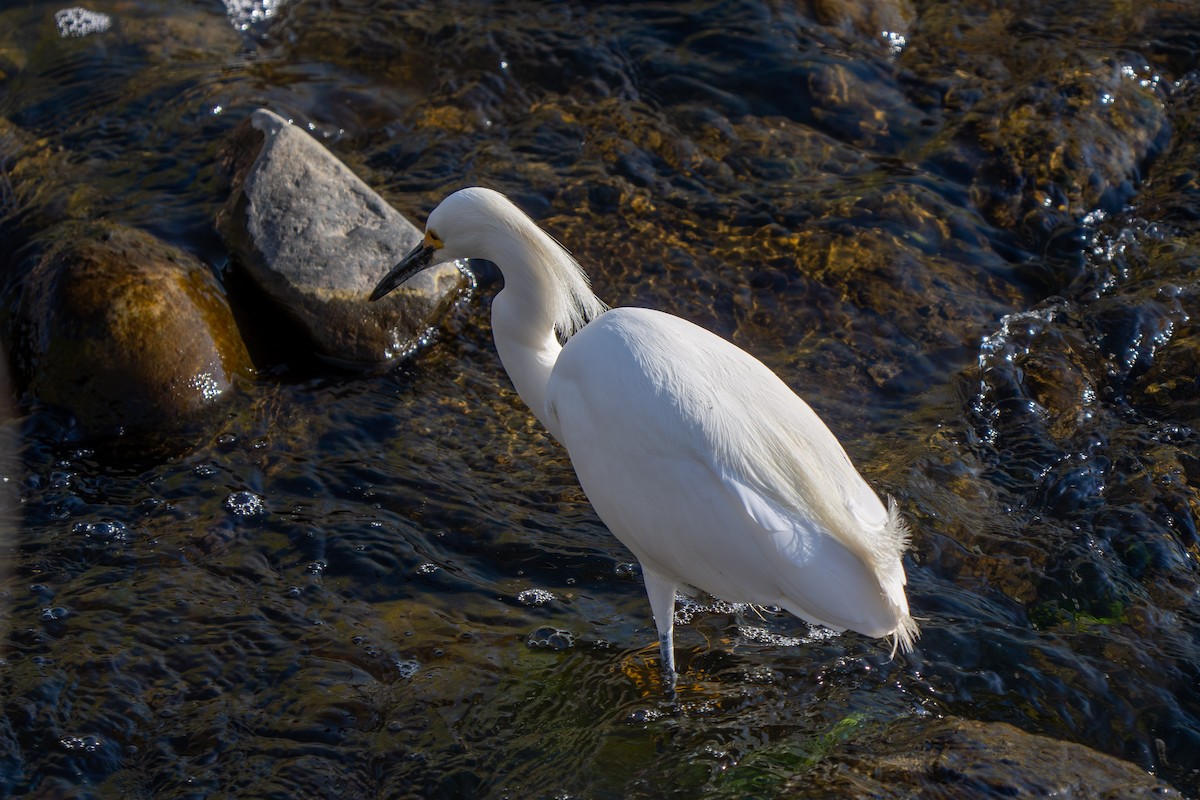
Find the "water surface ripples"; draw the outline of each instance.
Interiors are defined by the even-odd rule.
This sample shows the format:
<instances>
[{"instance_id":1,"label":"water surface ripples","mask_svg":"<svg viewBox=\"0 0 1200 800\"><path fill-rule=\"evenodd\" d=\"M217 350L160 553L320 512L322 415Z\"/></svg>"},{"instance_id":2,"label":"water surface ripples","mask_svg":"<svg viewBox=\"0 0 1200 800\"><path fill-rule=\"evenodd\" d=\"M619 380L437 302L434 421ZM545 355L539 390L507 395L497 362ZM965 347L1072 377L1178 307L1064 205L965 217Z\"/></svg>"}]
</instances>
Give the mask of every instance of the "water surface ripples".
<instances>
[{"instance_id":1,"label":"water surface ripples","mask_svg":"<svg viewBox=\"0 0 1200 800\"><path fill-rule=\"evenodd\" d=\"M241 385L214 426L183 446L132 448L76 440L70 421L22 396L3 427L0 493L0 794L19 796L272 796L503 797L822 796L821 768L871 732L938 717L1003 722L1130 760L1190 795L1200 794L1200 473L1196 371L1200 366L1200 193L1196 188L1200 17L1171 2L994 10L953 2L864 4L865 16L754 2L555 4L311 2L221 5L140 0L93 5L114 24L84 37L60 36L52 3L0 10L0 116L63 157L69 170L5 189L5 224L17 241L51 218L102 216L147 229L199 255L222 276L241 321L260 315L211 225L226 192L218 162L222 139L253 109L264 105L303 126L417 222L453 187L481 182L506 191L576 253L609 303L651 305L694 319L760 356L824 416L872 483L897 499L913 525L909 597L924 632L916 653L891 660L885 643L822 633L784 614L696 601L676 629L682 681L674 703L659 684L655 635L636 565L589 509L564 453L531 417L500 372L486 317L500 277L488 264L473 265L478 285L410 363L385 376L347 375L275 340L257 347L259 378ZM6 177L18 159L0 150Z\"/></svg>"}]
</instances>

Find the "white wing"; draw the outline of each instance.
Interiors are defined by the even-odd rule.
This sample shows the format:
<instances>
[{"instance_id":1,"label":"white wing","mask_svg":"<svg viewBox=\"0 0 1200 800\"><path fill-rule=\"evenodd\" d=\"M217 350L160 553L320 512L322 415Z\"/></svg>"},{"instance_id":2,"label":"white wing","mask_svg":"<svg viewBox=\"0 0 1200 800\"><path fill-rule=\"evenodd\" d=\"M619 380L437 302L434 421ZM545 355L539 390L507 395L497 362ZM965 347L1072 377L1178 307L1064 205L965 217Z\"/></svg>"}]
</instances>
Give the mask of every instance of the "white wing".
<instances>
[{"instance_id":1,"label":"white wing","mask_svg":"<svg viewBox=\"0 0 1200 800\"><path fill-rule=\"evenodd\" d=\"M728 600L779 605L809 621L877 636L897 631L907 644L910 636L902 566L903 532L854 468L839 444L813 411L758 361L726 341L677 317L641 309L613 309L592 322L566 344L547 385L547 414L569 452L581 484L604 522L649 570Z\"/></svg>"}]
</instances>

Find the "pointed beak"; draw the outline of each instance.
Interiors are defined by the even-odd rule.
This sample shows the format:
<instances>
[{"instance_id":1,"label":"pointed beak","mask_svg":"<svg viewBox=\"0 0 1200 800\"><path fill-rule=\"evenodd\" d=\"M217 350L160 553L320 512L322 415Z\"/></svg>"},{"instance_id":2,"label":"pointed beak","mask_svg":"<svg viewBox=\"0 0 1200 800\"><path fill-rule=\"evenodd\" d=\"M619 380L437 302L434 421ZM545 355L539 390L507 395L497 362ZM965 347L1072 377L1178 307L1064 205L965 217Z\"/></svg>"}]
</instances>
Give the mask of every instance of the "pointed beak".
<instances>
[{"instance_id":1,"label":"pointed beak","mask_svg":"<svg viewBox=\"0 0 1200 800\"><path fill-rule=\"evenodd\" d=\"M429 245L423 241L390 270L376 286L370 296L369 301L377 301L418 273L430 266L438 248Z\"/></svg>"}]
</instances>

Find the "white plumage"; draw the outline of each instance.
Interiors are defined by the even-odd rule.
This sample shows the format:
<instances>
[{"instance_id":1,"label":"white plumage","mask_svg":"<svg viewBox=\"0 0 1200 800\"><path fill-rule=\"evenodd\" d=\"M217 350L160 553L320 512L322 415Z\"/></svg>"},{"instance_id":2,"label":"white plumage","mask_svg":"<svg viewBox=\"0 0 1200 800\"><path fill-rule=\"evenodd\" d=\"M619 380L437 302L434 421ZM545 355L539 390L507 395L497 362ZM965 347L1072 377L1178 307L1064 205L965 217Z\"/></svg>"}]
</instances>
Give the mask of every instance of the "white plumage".
<instances>
[{"instance_id":1,"label":"white plumage","mask_svg":"<svg viewBox=\"0 0 1200 800\"><path fill-rule=\"evenodd\" d=\"M901 557L909 537L894 505L887 509L858 473L836 439L809 406L757 359L712 333L672 315L641 308L607 309L594 295L581 268L567 252L501 194L474 187L451 194L429 215L424 243L387 274L371 297L376 300L424 267L463 257L494 261L505 279L492 307L493 333L501 361L520 396L569 454L579 480L601 519L637 558L642 568L668 676L674 676L672 629L676 588L691 586L732 602L779 606L809 622L893 640L893 645L909 651L919 631L908 610Z\"/></svg>"}]
</instances>

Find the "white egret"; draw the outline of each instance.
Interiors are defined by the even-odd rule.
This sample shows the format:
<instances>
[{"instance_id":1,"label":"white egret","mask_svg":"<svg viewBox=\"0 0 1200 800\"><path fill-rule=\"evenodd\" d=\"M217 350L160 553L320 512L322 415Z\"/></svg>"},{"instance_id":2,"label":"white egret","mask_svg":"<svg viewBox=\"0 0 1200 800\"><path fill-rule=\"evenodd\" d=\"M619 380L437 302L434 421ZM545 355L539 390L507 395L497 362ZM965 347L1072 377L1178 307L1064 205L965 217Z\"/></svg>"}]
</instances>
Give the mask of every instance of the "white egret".
<instances>
[{"instance_id":1,"label":"white egret","mask_svg":"<svg viewBox=\"0 0 1200 800\"><path fill-rule=\"evenodd\" d=\"M892 646L910 650L919 631L908 610L902 560L909 536L893 502L887 510L815 412L760 361L715 334L670 314L639 308L608 309L592 292L586 275L572 256L502 194L481 187L451 193L429 216L423 242L387 273L370 297L376 301L428 265L475 257L496 263L505 283L492 304L493 335L501 362L520 396L550 433L567 449L579 481L601 519L639 561L658 632L664 673L674 679L673 626L676 589L693 587L728 601L783 608L810 623L892 639Z\"/></svg>"}]
</instances>

